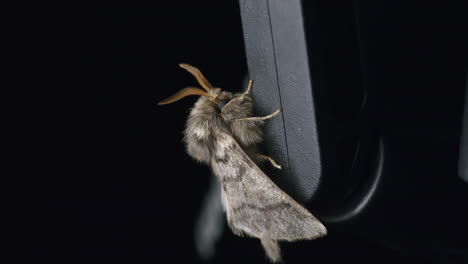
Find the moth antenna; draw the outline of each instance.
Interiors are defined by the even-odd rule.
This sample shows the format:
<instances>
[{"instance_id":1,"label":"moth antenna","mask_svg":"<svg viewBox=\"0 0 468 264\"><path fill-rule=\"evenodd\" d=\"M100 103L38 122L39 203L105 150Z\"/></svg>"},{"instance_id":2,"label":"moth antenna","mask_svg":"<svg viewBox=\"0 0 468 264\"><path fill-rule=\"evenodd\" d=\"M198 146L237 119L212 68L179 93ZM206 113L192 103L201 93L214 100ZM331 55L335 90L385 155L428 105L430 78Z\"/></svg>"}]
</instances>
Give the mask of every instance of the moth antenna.
<instances>
[{"instance_id":1,"label":"moth antenna","mask_svg":"<svg viewBox=\"0 0 468 264\"><path fill-rule=\"evenodd\" d=\"M187 96L194 95L199 95L209 97L208 93L198 88L194 87L187 87L182 89L175 94L165 99L158 103L158 105L163 105L173 103Z\"/></svg>"},{"instance_id":2,"label":"moth antenna","mask_svg":"<svg viewBox=\"0 0 468 264\"><path fill-rule=\"evenodd\" d=\"M199 69L195 67L188 64L182 63L178 65L184 69L191 73L196 79L201 86L207 91L211 91L214 87L204 76L200 71Z\"/></svg>"}]
</instances>

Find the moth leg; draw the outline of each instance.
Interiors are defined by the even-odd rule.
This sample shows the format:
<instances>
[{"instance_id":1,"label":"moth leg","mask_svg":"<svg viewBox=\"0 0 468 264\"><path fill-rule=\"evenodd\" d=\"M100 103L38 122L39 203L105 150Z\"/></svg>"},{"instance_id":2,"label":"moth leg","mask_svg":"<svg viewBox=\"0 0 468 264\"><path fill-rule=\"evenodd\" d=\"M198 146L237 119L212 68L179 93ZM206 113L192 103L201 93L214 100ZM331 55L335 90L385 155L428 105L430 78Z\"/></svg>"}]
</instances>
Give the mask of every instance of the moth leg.
<instances>
[{"instance_id":1,"label":"moth leg","mask_svg":"<svg viewBox=\"0 0 468 264\"><path fill-rule=\"evenodd\" d=\"M278 110L271 114L263 117L251 117L235 119L235 121L254 121L252 122L259 121L264 121L270 119L279 114L279 113L283 110L279 109Z\"/></svg>"},{"instance_id":2,"label":"moth leg","mask_svg":"<svg viewBox=\"0 0 468 264\"><path fill-rule=\"evenodd\" d=\"M242 95L244 95L249 94L252 88L254 80L253 82L253 80L249 80L248 86L246 90Z\"/></svg>"},{"instance_id":3,"label":"moth leg","mask_svg":"<svg viewBox=\"0 0 468 264\"><path fill-rule=\"evenodd\" d=\"M235 98L231 101L229 102L243 100L245 96L248 96L252 88L254 80L253 82L253 80L249 80L249 81L246 91L242 93L239 97Z\"/></svg>"},{"instance_id":4,"label":"moth leg","mask_svg":"<svg viewBox=\"0 0 468 264\"><path fill-rule=\"evenodd\" d=\"M262 160L268 160L271 164L273 166L278 169L282 169L282 166L275 162L271 157L261 154L257 154L257 157Z\"/></svg>"}]
</instances>

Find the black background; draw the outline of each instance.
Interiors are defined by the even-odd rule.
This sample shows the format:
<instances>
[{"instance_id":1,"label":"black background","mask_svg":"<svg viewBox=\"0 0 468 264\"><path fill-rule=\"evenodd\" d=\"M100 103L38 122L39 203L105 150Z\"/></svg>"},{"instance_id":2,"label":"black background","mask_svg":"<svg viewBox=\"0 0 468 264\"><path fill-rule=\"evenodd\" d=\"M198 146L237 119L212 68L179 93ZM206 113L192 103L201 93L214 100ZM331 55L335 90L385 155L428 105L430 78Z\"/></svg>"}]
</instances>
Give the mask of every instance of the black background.
<instances>
[{"instance_id":1,"label":"black background","mask_svg":"<svg viewBox=\"0 0 468 264\"><path fill-rule=\"evenodd\" d=\"M196 98L190 98L168 106L157 106L158 101L186 86L195 84L194 79L176 64L184 62L200 67L212 83L232 91L239 90L246 72L246 66L240 17L237 1L209 1L137 2L133 1L91 2L36 2L1 3L0 9L1 49L0 53L1 161L1 227L0 232L3 263L156 263L160 262L183 263L198 263L193 244L193 225L211 176L207 168L197 164L185 154L181 138L185 117ZM401 253L343 231L331 229L329 236L321 240L284 245L286 263L359 261L364 263L431 262L423 257ZM257 240L234 237L228 230L222 239L219 252L214 262L262 262L266 258Z\"/></svg>"}]
</instances>

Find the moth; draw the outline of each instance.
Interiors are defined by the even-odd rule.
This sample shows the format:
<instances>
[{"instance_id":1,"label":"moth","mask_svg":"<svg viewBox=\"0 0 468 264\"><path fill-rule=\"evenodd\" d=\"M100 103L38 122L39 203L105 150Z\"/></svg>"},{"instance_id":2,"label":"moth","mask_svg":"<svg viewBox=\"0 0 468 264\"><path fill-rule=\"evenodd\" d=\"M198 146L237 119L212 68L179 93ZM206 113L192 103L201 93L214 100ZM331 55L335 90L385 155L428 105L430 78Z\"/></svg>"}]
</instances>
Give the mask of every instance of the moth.
<instances>
[{"instance_id":1,"label":"moth","mask_svg":"<svg viewBox=\"0 0 468 264\"><path fill-rule=\"evenodd\" d=\"M208 165L220 183L222 203L226 214L228 224L233 233L240 236L246 235L260 239L267 256L273 262L281 262L281 252L277 241L291 241L313 239L326 235L327 231L323 224L318 220L307 210L279 188L257 165L267 160L273 167L282 168L271 158L258 152L257 144L261 142L263 138L262 126L266 120L273 118L282 111L278 110L269 115L261 117L253 117L253 100L250 94L253 84L251 79L245 92L234 94L213 86L196 67L185 64L178 65L192 74L204 90L194 87L187 87L158 103L160 105L170 104L190 95L196 95L200 96L191 110L187 120L183 139L185 143L187 153L197 161Z\"/></svg>"}]
</instances>

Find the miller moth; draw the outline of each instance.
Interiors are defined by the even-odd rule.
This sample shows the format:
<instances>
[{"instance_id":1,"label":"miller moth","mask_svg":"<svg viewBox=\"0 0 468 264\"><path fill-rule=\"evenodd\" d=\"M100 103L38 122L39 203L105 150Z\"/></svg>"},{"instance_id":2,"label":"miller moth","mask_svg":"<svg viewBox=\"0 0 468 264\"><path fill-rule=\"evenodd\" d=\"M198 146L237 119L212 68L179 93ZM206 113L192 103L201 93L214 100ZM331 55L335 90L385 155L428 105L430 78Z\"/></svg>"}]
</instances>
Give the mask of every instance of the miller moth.
<instances>
[{"instance_id":1,"label":"miller moth","mask_svg":"<svg viewBox=\"0 0 468 264\"><path fill-rule=\"evenodd\" d=\"M326 229L312 214L273 183L257 165L264 160L268 161L276 168L282 168L273 159L258 152L256 145L262 141L263 135L261 127L265 121L279 114L281 110L263 117L253 117L253 103L250 93L253 83L251 79L246 92L233 94L212 86L197 68L186 64L178 65L191 73L203 88L187 87L159 103L159 105L172 103L190 95L199 95L200 97L192 108L187 121L183 139L186 145L187 153L197 161L209 165L220 183L222 204L226 213L228 224L234 234L255 237L260 239L268 257L273 262L281 261L281 254L278 241L291 241L313 239L327 234ZM220 103L224 101L228 102L223 107Z\"/></svg>"}]
</instances>

